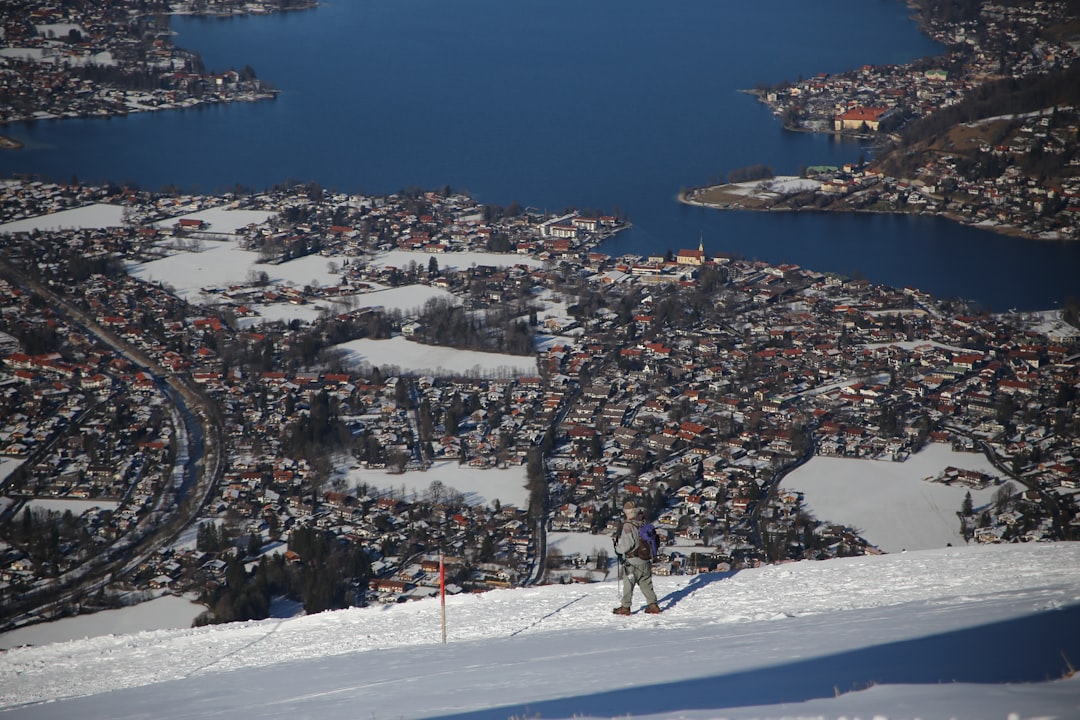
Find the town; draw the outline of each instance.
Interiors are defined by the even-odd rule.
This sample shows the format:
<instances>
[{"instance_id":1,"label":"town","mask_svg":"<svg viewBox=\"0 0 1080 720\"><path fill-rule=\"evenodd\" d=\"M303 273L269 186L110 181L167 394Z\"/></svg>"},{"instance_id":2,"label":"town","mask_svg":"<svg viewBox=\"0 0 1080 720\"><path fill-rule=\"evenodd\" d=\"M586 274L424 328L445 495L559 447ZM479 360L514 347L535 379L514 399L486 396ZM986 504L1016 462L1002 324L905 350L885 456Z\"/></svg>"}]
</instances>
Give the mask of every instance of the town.
<instances>
[{"instance_id":1,"label":"town","mask_svg":"<svg viewBox=\"0 0 1080 720\"><path fill-rule=\"evenodd\" d=\"M679 194L681 202L726 210L786 210L933 214L982 229L1037 240L1080 241L1080 157L1076 154L1080 115L1074 108L976 123L952 130L918 168L915 179L899 179L883 171L876 162L853 163L842 167L822 166L806 168L799 177L768 177L686 190ZM1025 167L1045 156L1067 171L1049 183L1041 179L1038 172L1025 172ZM975 166L993 169L989 172L969 172Z\"/></svg>"},{"instance_id":2,"label":"town","mask_svg":"<svg viewBox=\"0 0 1080 720\"><path fill-rule=\"evenodd\" d=\"M825 133L869 139L878 146L874 160L850 166L801 168L799 175L809 181L778 192L762 174L763 188L751 194L722 184L683 192L686 200L719 208L796 209L935 214L1002 233L1036 239L1077 240L1080 205L1080 115L1076 110L1076 47L1069 33L1076 20L1068 3L1000 4L968 4L921 2L914 4L921 29L946 48L944 54L903 65L867 66L843 73L825 74L750 91L769 107L787 130ZM736 171L729 182L742 184Z\"/></svg>"},{"instance_id":3,"label":"town","mask_svg":"<svg viewBox=\"0 0 1080 720\"><path fill-rule=\"evenodd\" d=\"M1080 504L1080 293L1073 292L1080 132L1077 3L928 0L823 7L621 4L537 6L351 3L320 7L312 0L7 0L0 15L0 124L0 194L0 638L0 703L30 717L356 716L357 709L402 717L757 716L761 713L889 717L929 708L957 715L1066 716L1074 705ZM656 131L612 144L629 159L653 147L672 160L627 173L604 152L564 152L512 131L461 143L444 90L461 100L469 124L511 123L518 107L492 98L517 82L457 71L467 56L518 71L528 114L549 126L555 106L577 122L545 137L589 141L588 110L532 77L533 51L554 59L600 101L605 136L621 132L626 97ZM869 37L909 48L914 26L895 31L906 7L948 54L902 66L870 67L735 94L789 57L886 57ZM627 499L660 531L652 565L661 615L609 612L627 571L612 544ZM396 115L377 88L423 101L403 125L407 147L350 121L290 123L281 143L252 131L297 107L298 89L385 122ZM255 170L236 141L219 152L198 116L228 118L267 159L325 138L337 152L308 171ZM559 163L558 181L536 189L536 164L512 160L525 147ZM428 173L406 169L437 146L464 148ZM495 186L471 178L485 147L500 155ZM281 30L255 47L231 36L240 25ZM685 155L671 152L699 118L710 132ZM341 62L328 49L374 47L373 61ZM643 651L651 670L626 677L618 658ZM772 162L705 179L740 162L743 147ZM808 216L807 212L922 214L931 218ZM394 80L395 58L415 59L416 80ZM723 121L748 110L749 132L724 132ZM657 77L671 103L641 102ZM592 183L571 164L580 158L605 171ZM718 91L722 68L753 74ZM381 145L398 171L386 178L375 161ZM633 84L620 93L593 59ZM153 161L155 145L182 150L172 162ZM156 128L145 142L125 133L133 124ZM851 227L859 248L837 262ZM239 58L237 67L211 67L210 58ZM519 22L529 43L506 42ZM756 144L758 125L779 142Z\"/></svg>"},{"instance_id":4,"label":"town","mask_svg":"<svg viewBox=\"0 0 1080 720\"><path fill-rule=\"evenodd\" d=\"M101 117L175 109L222 102L273 99L276 89L258 79L250 66L209 73L196 53L174 47L168 25L169 13L208 15L263 13L310 7L315 3L283 0L228 3L198 1L189 3L81 2L58 4L33 0L6 3L0 23L0 123L31 122L49 119ZM0 148L17 148L19 144L9 141Z\"/></svg>"},{"instance_id":5,"label":"town","mask_svg":"<svg viewBox=\"0 0 1080 720\"><path fill-rule=\"evenodd\" d=\"M989 458L996 474L947 471L926 481L995 489L993 502L957 506L957 526L971 543L1078 539L1080 336L1074 304L1057 313L991 314L909 288L891 288L800 268L681 249L647 257L604 255L596 246L627 225L627 218L577 211L551 216L522 206L485 206L448 188L375 197L328 192L311 183L248 195L204 196L12 180L1 189L0 284L0 454L19 465L4 480L0 583L6 627L103 607L155 592L196 593L208 607L206 623L266 616L270 596L291 596L309 611L422 597L437 593L440 555L453 593L548 582L590 582L607 577L612 520L623 498L636 498L662 529L664 545L657 573L689 573L878 552L856 529L808 513L799 494L783 490L784 475L817 454L898 464L934 442ZM341 349L358 340L398 342L426 353L448 345L500 359L493 370L414 372L405 364L352 362ZM170 257L202 256L219 248L244 253L250 268L234 281L187 296L164 280L140 279L138 269ZM435 470L450 465L471 473L515 473L523 501L474 503ZM20 230L19 222L89 208L118 210L113 222ZM548 532L596 532L599 553L586 557L547 552ZM276 281L292 263L324 263L331 281ZM33 508L44 499L84 500L85 513ZM415 304L391 307L376 299L395 289L406 289ZM432 477L410 493L394 478ZM313 309L285 321L284 309Z\"/></svg>"},{"instance_id":6,"label":"town","mask_svg":"<svg viewBox=\"0 0 1080 720\"><path fill-rule=\"evenodd\" d=\"M932 214L995 231L1035 239L1078 240L1080 197L1080 104L1073 29L1078 19L1070 2L969 4L941 0L921 0L910 5L922 31L944 48L943 54L900 65L869 66L748 90L766 104L788 130L861 137L875 143L874 160L841 168L825 166L799 169L808 181L785 193L769 185L751 194L725 186L723 176L709 187L684 190L680 196L691 202L726 209L789 209ZM183 108L209 103L273 99L278 92L251 67L206 70L197 54L174 46L168 26L169 14L227 16L311 9L318 4L310 0L236 1L69 3L58 5L40 0L20 0L6 6L0 42L0 123L116 115ZM18 141L0 135L0 152L18 147ZM741 171L732 170L727 180L734 184ZM754 179L769 180L771 169Z\"/></svg>"},{"instance_id":7,"label":"town","mask_svg":"<svg viewBox=\"0 0 1080 720\"><path fill-rule=\"evenodd\" d=\"M783 477L816 456L903 463L931 443L986 457L996 473L949 469L928 480L993 493L993 501L958 505L956 525L969 543L1078 539L1080 322L1075 298L1057 313L994 313L918 291L685 248L644 256L608 256L598 247L630 223L617 212L484 205L448 187L371 197L326 190L314 183L213 195L16 177L0 186L0 509L0 627L6 628L170 592L197 595L208 609L200 623L266 617L271 597L289 597L309 611L433 595L445 560L451 592L608 578L611 523L623 498L636 498L661 528L665 546L656 573L691 573L880 552L858 529L809 512L800 493L784 489ZM739 184L685 191L682 200L717 207L931 213L1031 238L1077 240L1079 117L1070 96L1069 6L1063 2L958 8L928 1L916 7L921 27L948 49L945 56L755 89L788 129L869 137L884 143L874 161L804 169L796 179L739 171ZM251 66L208 71L196 54L173 46L168 14L230 15L311 9L313 2L19 2L5 8L0 55L0 123L117 115L276 97ZM973 90L1004 80L1035 88L1043 76L1056 86L1050 103L938 127L926 124L961 109ZM225 247L246 257L244 273L187 290L146 274L157 260L213 255ZM499 477L507 492L475 503L445 469ZM565 555L546 542L556 532L595 533L597 552ZM414 370L407 357L438 349L469 361ZM390 344L390 360L354 359L357 342ZM90 222L34 223L85 210L103 213Z\"/></svg>"}]
</instances>

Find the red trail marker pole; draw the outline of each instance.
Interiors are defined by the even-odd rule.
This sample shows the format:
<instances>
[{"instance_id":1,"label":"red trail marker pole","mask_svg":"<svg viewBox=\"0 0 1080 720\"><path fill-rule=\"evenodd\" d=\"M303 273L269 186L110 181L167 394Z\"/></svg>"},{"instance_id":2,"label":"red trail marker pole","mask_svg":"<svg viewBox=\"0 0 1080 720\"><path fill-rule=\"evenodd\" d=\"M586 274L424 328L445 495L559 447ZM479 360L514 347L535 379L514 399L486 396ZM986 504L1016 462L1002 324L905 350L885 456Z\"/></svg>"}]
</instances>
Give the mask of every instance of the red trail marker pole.
<instances>
[{"instance_id":1,"label":"red trail marker pole","mask_svg":"<svg viewBox=\"0 0 1080 720\"><path fill-rule=\"evenodd\" d=\"M445 598L445 568L443 555L440 551L439 560L440 592L441 616L442 643L446 645L446 621Z\"/></svg>"}]
</instances>

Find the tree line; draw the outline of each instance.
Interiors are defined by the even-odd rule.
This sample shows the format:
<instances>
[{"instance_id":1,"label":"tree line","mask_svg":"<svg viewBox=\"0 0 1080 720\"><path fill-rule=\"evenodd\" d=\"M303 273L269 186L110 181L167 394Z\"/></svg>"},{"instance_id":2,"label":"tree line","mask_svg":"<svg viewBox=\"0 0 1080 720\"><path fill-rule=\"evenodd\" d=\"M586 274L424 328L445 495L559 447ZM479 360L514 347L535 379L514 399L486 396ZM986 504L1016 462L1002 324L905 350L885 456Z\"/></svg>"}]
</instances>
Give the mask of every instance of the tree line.
<instances>
[{"instance_id":1,"label":"tree line","mask_svg":"<svg viewBox=\"0 0 1080 720\"><path fill-rule=\"evenodd\" d=\"M1080 103L1080 65L1066 69L1053 71L1044 75L1022 78L1009 78L988 82L973 89L958 103L938 110L911 123L903 133L903 142L908 145L935 137L960 124L973 122L987 118L1008 115L1021 114L1054 107L1075 106Z\"/></svg>"},{"instance_id":2,"label":"tree line","mask_svg":"<svg viewBox=\"0 0 1080 720\"><path fill-rule=\"evenodd\" d=\"M308 614L362 604L367 583L372 576L370 560L363 548L336 537L333 533L316 528L300 527L292 531L287 548L296 555L288 558L283 554L262 556L252 573L247 571L245 564L250 561L250 551L256 549L249 546L246 552L231 553L226 561L224 584L210 585L203 593L201 599L210 609L196 618L195 625L213 624L269 617L273 598L281 597L300 602Z\"/></svg>"},{"instance_id":3,"label":"tree line","mask_svg":"<svg viewBox=\"0 0 1080 720\"><path fill-rule=\"evenodd\" d=\"M534 354L535 348L532 325L518 316L510 309L503 307L495 308L481 315L447 298L437 297L427 300L418 317L418 323L422 326L414 337L425 343L459 348L526 356Z\"/></svg>"},{"instance_id":4,"label":"tree line","mask_svg":"<svg viewBox=\"0 0 1080 720\"><path fill-rule=\"evenodd\" d=\"M940 109L909 124L902 133L900 142L882 154L882 168L888 174L900 177L908 176L924 162L921 153L913 151L918 145L931 142L958 126L989 118L1004 118L1050 109L1051 127L1058 127L1074 114L1066 109L1080 105L1080 66L1027 78L1007 78L986 83L972 90L957 104ZM1049 152L1038 142L1020 158L1014 159L985 154L975 157L954 156L958 169L966 178L997 178L1009 164L1016 163L1026 175L1043 179L1058 177L1075 154L1075 148L1065 153ZM1007 141L1017 130L1020 120L1004 123L986 140L992 146ZM1080 143L1079 138L1073 138L1073 145Z\"/></svg>"}]
</instances>

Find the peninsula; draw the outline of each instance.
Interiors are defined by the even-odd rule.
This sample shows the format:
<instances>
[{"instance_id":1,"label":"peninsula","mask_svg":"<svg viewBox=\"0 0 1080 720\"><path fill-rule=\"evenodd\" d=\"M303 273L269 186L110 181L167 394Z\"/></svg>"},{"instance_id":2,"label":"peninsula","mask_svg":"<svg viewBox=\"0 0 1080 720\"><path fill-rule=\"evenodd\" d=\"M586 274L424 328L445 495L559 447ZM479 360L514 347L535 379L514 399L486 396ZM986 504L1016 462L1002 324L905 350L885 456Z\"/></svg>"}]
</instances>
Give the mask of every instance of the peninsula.
<instances>
[{"instance_id":1,"label":"peninsula","mask_svg":"<svg viewBox=\"0 0 1080 720\"><path fill-rule=\"evenodd\" d=\"M934 214L998 232L1033 239L1080 240L1077 214L1080 209L1080 72L1075 60L1079 18L1065 1L1031 6L976 6L964 13L943 0L923 0L916 5L921 28L947 48L945 54L903 65L867 66L845 73L755 89L752 93L771 108L785 129L859 136L877 141L874 160L842 166L800 167L797 182L790 178L774 178L770 167L732 173L727 184L683 190L680 201L721 209L819 210Z\"/></svg>"},{"instance_id":2,"label":"peninsula","mask_svg":"<svg viewBox=\"0 0 1080 720\"><path fill-rule=\"evenodd\" d=\"M14 0L5 3L0 23L0 124L69 118L106 117L227 102L273 99L278 90L257 78L253 68L206 70L198 53L174 46L168 23L170 13L221 16L267 13L315 7L313 0L269 0L171 3L164 10L129 0L105 3L88 2L50 3L39 0ZM7 137L0 149L17 149L21 145Z\"/></svg>"}]
</instances>

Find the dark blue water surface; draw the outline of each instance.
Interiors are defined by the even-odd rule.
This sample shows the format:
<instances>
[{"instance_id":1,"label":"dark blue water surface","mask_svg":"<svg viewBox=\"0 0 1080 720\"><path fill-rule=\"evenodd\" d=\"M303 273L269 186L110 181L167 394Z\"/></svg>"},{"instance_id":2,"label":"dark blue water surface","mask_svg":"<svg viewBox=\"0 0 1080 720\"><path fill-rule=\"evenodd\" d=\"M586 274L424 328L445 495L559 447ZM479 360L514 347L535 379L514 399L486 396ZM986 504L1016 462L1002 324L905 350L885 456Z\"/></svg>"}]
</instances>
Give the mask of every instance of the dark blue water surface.
<instances>
[{"instance_id":1,"label":"dark blue water surface","mask_svg":"<svg viewBox=\"0 0 1080 720\"><path fill-rule=\"evenodd\" d=\"M277 100L107 119L48 121L4 130L27 145L20 152L0 154L0 172L31 172L57 180L117 181L211 193L240 186L261 189L294 180L348 192L388 193L410 186L467 190L481 201L559 210L569 206L627 213L635 227L605 245L604 251L645 253L705 244L706 249L847 274L859 273L873 281L976 300L992 310L1049 308L1080 292L1080 245L1010 239L936 219L884 216L719 212L681 206L674 199L680 188L708 183L737 168L760 163L791 175L804 165L848 163L872 152L856 142L785 131L765 108L741 89L871 64L898 63L940 52L920 33L898 0L766 0L750 3L697 0L669 3L644 0L520 0L338 0L309 11L223 20L174 17L177 45L199 51L208 70L251 67L282 91Z\"/></svg>"}]
</instances>

